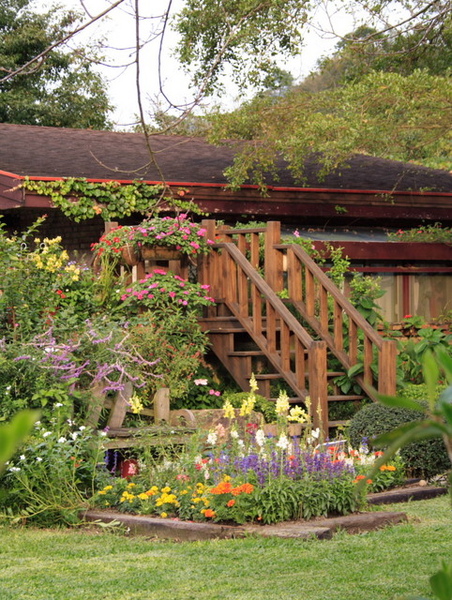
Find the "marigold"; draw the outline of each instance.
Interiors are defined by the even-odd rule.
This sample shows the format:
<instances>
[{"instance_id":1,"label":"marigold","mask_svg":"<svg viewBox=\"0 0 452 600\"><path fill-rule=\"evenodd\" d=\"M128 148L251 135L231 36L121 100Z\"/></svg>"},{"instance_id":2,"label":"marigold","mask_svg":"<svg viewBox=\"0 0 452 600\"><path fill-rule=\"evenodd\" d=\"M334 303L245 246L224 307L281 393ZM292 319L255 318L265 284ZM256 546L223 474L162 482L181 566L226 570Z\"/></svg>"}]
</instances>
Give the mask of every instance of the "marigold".
<instances>
[{"instance_id":1,"label":"marigold","mask_svg":"<svg viewBox=\"0 0 452 600\"><path fill-rule=\"evenodd\" d=\"M236 501L233 499L232 499L228 501L227 504L228 507L233 507L235 505Z\"/></svg>"},{"instance_id":2,"label":"marigold","mask_svg":"<svg viewBox=\"0 0 452 600\"><path fill-rule=\"evenodd\" d=\"M211 518L215 517L216 513L212 509L208 508L201 511L204 515L207 518Z\"/></svg>"}]
</instances>

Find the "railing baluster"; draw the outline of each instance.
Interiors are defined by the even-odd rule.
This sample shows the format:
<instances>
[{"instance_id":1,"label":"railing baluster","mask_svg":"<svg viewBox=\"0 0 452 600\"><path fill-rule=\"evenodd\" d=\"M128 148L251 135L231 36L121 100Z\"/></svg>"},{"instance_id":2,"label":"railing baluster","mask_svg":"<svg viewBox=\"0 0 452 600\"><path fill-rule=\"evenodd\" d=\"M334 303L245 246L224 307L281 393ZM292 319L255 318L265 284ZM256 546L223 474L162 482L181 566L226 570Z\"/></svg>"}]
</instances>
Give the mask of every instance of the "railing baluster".
<instances>
[{"instance_id":1,"label":"railing baluster","mask_svg":"<svg viewBox=\"0 0 452 600\"><path fill-rule=\"evenodd\" d=\"M334 341L336 348L340 351L342 351L344 346L343 345L343 311L340 305L335 301L334 304L334 310L333 314L334 324Z\"/></svg>"},{"instance_id":2,"label":"railing baluster","mask_svg":"<svg viewBox=\"0 0 452 600\"><path fill-rule=\"evenodd\" d=\"M328 333L328 325L329 321L328 314L328 295L327 291L324 287L320 285L320 291L319 289L320 297L320 313L319 318L321 330L324 333Z\"/></svg>"},{"instance_id":3,"label":"railing baluster","mask_svg":"<svg viewBox=\"0 0 452 600\"><path fill-rule=\"evenodd\" d=\"M288 325L282 320L280 320L281 326L280 339L280 343L281 363L283 371L290 372L290 330Z\"/></svg>"},{"instance_id":4,"label":"railing baluster","mask_svg":"<svg viewBox=\"0 0 452 600\"><path fill-rule=\"evenodd\" d=\"M306 363L305 348L297 337L295 340L295 364L294 368L296 377L296 381L299 388L304 389L307 387L306 382Z\"/></svg>"},{"instance_id":5,"label":"railing baluster","mask_svg":"<svg viewBox=\"0 0 452 600\"><path fill-rule=\"evenodd\" d=\"M263 306L262 297L259 291L255 285L251 283L252 287L251 292L252 297L253 315L253 327L254 333L258 335L262 334L262 312Z\"/></svg>"},{"instance_id":6,"label":"railing baluster","mask_svg":"<svg viewBox=\"0 0 452 600\"><path fill-rule=\"evenodd\" d=\"M276 312L272 305L267 301L266 306L267 304L266 330L267 328L267 340L268 348L270 353L276 353Z\"/></svg>"},{"instance_id":7,"label":"railing baluster","mask_svg":"<svg viewBox=\"0 0 452 600\"><path fill-rule=\"evenodd\" d=\"M373 360L373 345L370 339L366 335L364 339L363 354L364 369L363 374L364 381L367 385L371 386L373 382L373 376L371 367Z\"/></svg>"},{"instance_id":8,"label":"railing baluster","mask_svg":"<svg viewBox=\"0 0 452 600\"><path fill-rule=\"evenodd\" d=\"M315 312L315 284L314 277L312 273L309 269L306 269L305 276L306 281L305 282L305 292L306 296L305 300L306 304L306 308L308 316L313 317Z\"/></svg>"},{"instance_id":9,"label":"railing baluster","mask_svg":"<svg viewBox=\"0 0 452 600\"><path fill-rule=\"evenodd\" d=\"M348 352L351 364L356 364L358 355L358 343L357 326L354 320L350 318L349 325L349 350Z\"/></svg>"}]
</instances>

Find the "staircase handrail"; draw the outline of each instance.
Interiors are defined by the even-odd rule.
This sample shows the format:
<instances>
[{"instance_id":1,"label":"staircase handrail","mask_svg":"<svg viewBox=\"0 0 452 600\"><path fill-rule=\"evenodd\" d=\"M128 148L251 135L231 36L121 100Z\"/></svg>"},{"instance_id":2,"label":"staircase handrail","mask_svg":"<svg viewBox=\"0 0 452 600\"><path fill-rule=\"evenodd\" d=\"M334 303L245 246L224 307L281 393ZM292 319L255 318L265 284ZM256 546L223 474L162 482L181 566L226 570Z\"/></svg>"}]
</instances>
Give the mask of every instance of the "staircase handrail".
<instances>
[{"instance_id":1,"label":"staircase handrail","mask_svg":"<svg viewBox=\"0 0 452 600\"><path fill-rule=\"evenodd\" d=\"M363 375L355 376L358 382L372 398L376 399L371 368L373 361L373 346L377 350L378 362L378 392L388 395L394 395L396 391L396 343L391 340L385 340L379 334L352 304L308 254L305 250L296 244L275 244L274 249L278 251L285 251L287 255L287 264L289 299L301 313L308 323L327 343L329 348L347 369L359 363L358 356L358 332L361 331L363 336ZM301 284L296 284L292 278L295 274L300 277L300 270L297 261L303 265L309 274L306 285L310 287L303 303ZM347 352L343 344L343 318L345 314L348 318L350 342ZM329 320L328 305L328 294L333 300L334 305L331 312L333 319L333 335L328 329ZM319 287L320 317L315 315L314 292L316 282Z\"/></svg>"},{"instance_id":2,"label":"staircase handrail","mask_svg":"<svg viewBox=\"0 0 452 600\"><path fill-rule=\"evenodd\" d=\"M217 300L223 301L275 368L279 371L301 401L305 401L309 394L314 426L319 426L326 432L328 427L327 373L326 356L326 342L314 340L298 320L289 310L275 292L247 259L241 250L233 242L221 242L213 245L213 260L209 262L211 270L228 274L228 278L216 278L216 285L210 289L212 293L220 296ZM266 316L262 317L262 307L265 302ZM276 333L279 328L279 339Z\"/></svg>"}]
</instances>

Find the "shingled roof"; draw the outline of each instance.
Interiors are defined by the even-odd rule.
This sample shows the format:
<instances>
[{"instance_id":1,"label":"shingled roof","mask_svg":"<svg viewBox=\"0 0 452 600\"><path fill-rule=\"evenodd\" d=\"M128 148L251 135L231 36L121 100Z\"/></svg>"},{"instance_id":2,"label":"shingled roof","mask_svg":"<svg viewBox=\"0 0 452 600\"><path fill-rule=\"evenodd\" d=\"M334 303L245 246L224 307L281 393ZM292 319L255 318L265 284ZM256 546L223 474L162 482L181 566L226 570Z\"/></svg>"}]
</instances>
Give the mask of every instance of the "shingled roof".
<instances>
[{"instance_id":1,"label":"shingled roof","mask_svg":"<svg viewBox=\"0 0 452 600\"><path fill-rule=\"evenodd\" d=\"M41 178L84 177L91 179L115 179L125 181L140 179L151 181L161 181L161 175L150 159L143 134L119 132L29 126L2 123L0 127L0 171L17 175ZM317 177L318 165L312 160L307 163L307 182L302 186L293 180L290 172L282 164L277 179L267 183L278 188L316 188L324 190L369 190L385 192L425 190L452 193L452 176L449 172L362 155L351 158L347 166L329 174L325 179L321 180ZM227 183L223 172L233 161L234 149L227 146L212 146L201 138L155 135L150 140L161 172L167 182L179 184L214 184L222 186Z\"/></svg>"}]
</instances>

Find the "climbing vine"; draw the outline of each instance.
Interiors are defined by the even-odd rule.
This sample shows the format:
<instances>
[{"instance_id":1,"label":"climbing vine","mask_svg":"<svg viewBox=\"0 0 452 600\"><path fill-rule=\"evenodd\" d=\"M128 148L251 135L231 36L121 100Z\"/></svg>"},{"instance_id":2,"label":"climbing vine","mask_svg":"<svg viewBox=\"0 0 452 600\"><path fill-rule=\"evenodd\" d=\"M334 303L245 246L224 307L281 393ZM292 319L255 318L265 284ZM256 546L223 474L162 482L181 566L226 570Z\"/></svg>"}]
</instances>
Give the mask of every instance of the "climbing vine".
<instances>
[{"instance_id":1,"label":"climbing vine","mask_svg":"<svg viewBox=\"0 0 452 600\"><path fill-rule=\"evenodd\" d=\"M114 181L91 182L84 178L67 178L51 181L39 181L26 178L19 187L49 197L53 205L61 210L65 216L78 222L100 216L105 222L123 218L137 213L149 216L156 214L162 209L180 210L200 213L198 207L191 201L181 200L185 193L182 189L175 195L168 196L163 185L151 185L141 181L124 184Z\"/></svg>"}]
</instances>

